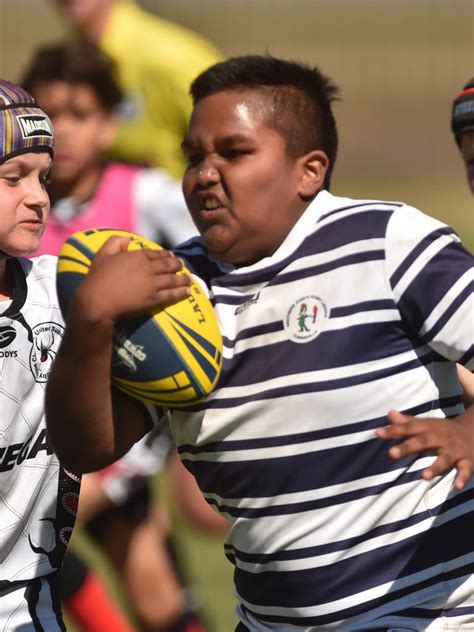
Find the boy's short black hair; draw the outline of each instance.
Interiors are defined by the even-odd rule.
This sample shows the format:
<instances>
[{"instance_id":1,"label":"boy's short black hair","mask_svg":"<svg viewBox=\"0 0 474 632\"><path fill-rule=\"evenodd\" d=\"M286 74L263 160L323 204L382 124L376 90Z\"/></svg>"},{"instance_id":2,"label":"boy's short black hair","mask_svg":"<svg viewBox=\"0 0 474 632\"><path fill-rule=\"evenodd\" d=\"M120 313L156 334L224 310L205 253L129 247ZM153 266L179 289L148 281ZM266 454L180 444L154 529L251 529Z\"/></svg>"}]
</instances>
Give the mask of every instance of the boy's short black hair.
<instances>
[{"instance_id":1,"label":"boy's short black hair","mask_svg":"<svg viewBox=\"0 0 474 632\"><path fill-rule=\"evenodd\" d=\"M116 108L123 98L123 94L116 77L116 69L115 62L93 43L81 38L44 46L37 49L20 83L26 89L33 93L36 86L41 82L63 81L73 85L85 84L92 88L102 106L107 110L111 111Z\"/></svg>"},{"instance_id":2,"label":"boy's short black hair","mask_svg":"<svg viewBox=\"0 0 474 632\"><path fill-rule=\"evenodd\" d=\"M225 61L215 64L199 75L192 84L190 90L194 104L206 97L223 91L253 89L268 93L273 102L273 117L267 124L285 137L288 154L296 157L315 149L323 150L329 158L329 165L324 184L328 190L337 154L338 144L338 135L336 122L330 106L338 97L340 91L330 78L324 75L318 68L294 61L279 59L269 55L249 55L230 58Z\"/></svg>"}]
</instances>

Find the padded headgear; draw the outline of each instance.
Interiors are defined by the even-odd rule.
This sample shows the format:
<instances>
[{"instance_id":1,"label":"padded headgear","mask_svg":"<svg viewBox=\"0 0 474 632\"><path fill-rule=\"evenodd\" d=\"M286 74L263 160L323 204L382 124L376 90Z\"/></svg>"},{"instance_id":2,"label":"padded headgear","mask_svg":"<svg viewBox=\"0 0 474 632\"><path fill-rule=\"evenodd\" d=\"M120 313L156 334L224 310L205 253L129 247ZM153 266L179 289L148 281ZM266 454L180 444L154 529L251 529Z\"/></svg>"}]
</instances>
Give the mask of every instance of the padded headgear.
<instances>
[{"instance_id":1,"label":"padded headgear","mask_svg":"<svg viewBox=\"0 0 474 632\"><path fill-rule=\"evenodd\" d=\"M465 85L463 89L456 98L453 103L451 124L451 128L455 136L458 143L460 142L459 138L462 133L474 130L474 77Z\"/></svg>"},{"instance_id":2,"label":"padded headgear","mask_svg":"<svg viewBox=\"0 0 474 632\"><path fill-rule=\"evenodd\" d=\"M48 151L52 157L54 149L53 129L50 119L37 105L32 95L22 88L6 80L0 80L0 164L16 155L33 151Z\"/></svg>"}]
</instances>

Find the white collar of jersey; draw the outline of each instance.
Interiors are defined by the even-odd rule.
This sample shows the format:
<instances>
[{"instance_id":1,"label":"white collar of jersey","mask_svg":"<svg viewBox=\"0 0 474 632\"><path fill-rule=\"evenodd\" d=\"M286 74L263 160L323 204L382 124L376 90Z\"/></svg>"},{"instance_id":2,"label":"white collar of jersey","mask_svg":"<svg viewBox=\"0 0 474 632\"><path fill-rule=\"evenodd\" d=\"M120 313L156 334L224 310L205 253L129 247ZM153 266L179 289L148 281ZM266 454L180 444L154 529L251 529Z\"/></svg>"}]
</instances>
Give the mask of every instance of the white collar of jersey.
<instances>
[{"instance_id":1,"label":"white collar of jersey","mask_svg":"<svg viewBox=\"0 0 474 632\"><path fill-rule=\"evenodd\" d=\"M13 297L10 304L7 308L0 316L7 317L14 318L18 315L26 300L27 294L27 286L25 274L19 262L16 258L12 257L7 260L7 270L12 281L13 289Z\"/></svg>"}]
</instances>

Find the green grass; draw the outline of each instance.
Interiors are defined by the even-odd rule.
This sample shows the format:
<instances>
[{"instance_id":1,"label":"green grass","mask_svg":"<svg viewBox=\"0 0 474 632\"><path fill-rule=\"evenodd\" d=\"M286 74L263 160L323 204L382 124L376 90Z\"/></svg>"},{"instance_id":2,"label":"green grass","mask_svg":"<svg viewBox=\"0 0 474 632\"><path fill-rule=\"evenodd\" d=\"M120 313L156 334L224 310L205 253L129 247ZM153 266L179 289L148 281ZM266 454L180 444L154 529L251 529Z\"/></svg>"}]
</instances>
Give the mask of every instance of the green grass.
<instances>
[{"instance_id":1,"label":"green grass","mask_svg":"<svg viewBox=\"0 0 474 632\"><path fill-rule=\"evenodd\" d=\"M223 555L223 537L208 534L198 531L182 520L174 508L168 488L167 477L163 475L155 479L155 491L166 503L170 511L173 528L173 535L176 545L176 551L200 604L204 618L209 627L209 632L230 632L235 629L236 621L234 611L236 602L232 590L232 567ZM77 530L74 535L72 545L79 555L100 573L110 591L127 613L131 616L120 579L99 548L83 530ZM66 613L68 632L81 632Z\"/></svg>"}]
</instances>

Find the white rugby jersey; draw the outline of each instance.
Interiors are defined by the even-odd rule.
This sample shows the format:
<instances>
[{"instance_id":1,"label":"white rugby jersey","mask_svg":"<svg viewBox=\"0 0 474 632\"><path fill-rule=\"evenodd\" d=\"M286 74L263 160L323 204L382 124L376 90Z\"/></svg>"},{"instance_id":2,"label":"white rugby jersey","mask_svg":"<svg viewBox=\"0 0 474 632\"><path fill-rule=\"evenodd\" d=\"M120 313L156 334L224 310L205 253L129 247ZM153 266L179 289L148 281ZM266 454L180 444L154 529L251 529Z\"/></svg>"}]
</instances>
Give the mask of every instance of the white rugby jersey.
<instances>
[{"instance_id":1,"label":"white rugby jersey","mask_svg":"<svg viewBox=\"0 0 474 632\"><path fill-rule=\"evenodd\" d=\"M34 259L7 259L7 268L14 282L14 297L12 303L0 316L0 588L4 588L16 581L23 581L46 575L59 568L73 526L77 508L79 480L61 468L47 441L44 413L44 399L46 383L53 360L64 332L64 325L57 301L55 283L56 257L44 256Z\"/></svg>"},{"instance_id":2,"label":"white rugby jersey","mask_svg":"<svg viewBox=\"0 0 474 632\"><path fill-rule=\"evenodd\" d=\"M423 417L454 417L463 411L455 361L474 369L473 338L472 258L451 228L402 203L352 200L321 192L308 208L275 254L249 267L233 269L210 260L198 239L178 249L192 271L208 285L224 338L224 366L218 388L207 401L188 412L174 411L172 427L184 463L195 476L208 502L233 522L224 550L235 567L235 589L240 602L240 617L249 630L445 630L474 629L474 506L474 484L459 493L452 489L454 471L427 483L419 475L434 459L429 454L394 461L388 457L389 442L376 438L374 429L387 424L386 414L392 408Z\"/></svg>"}]
</instances>

